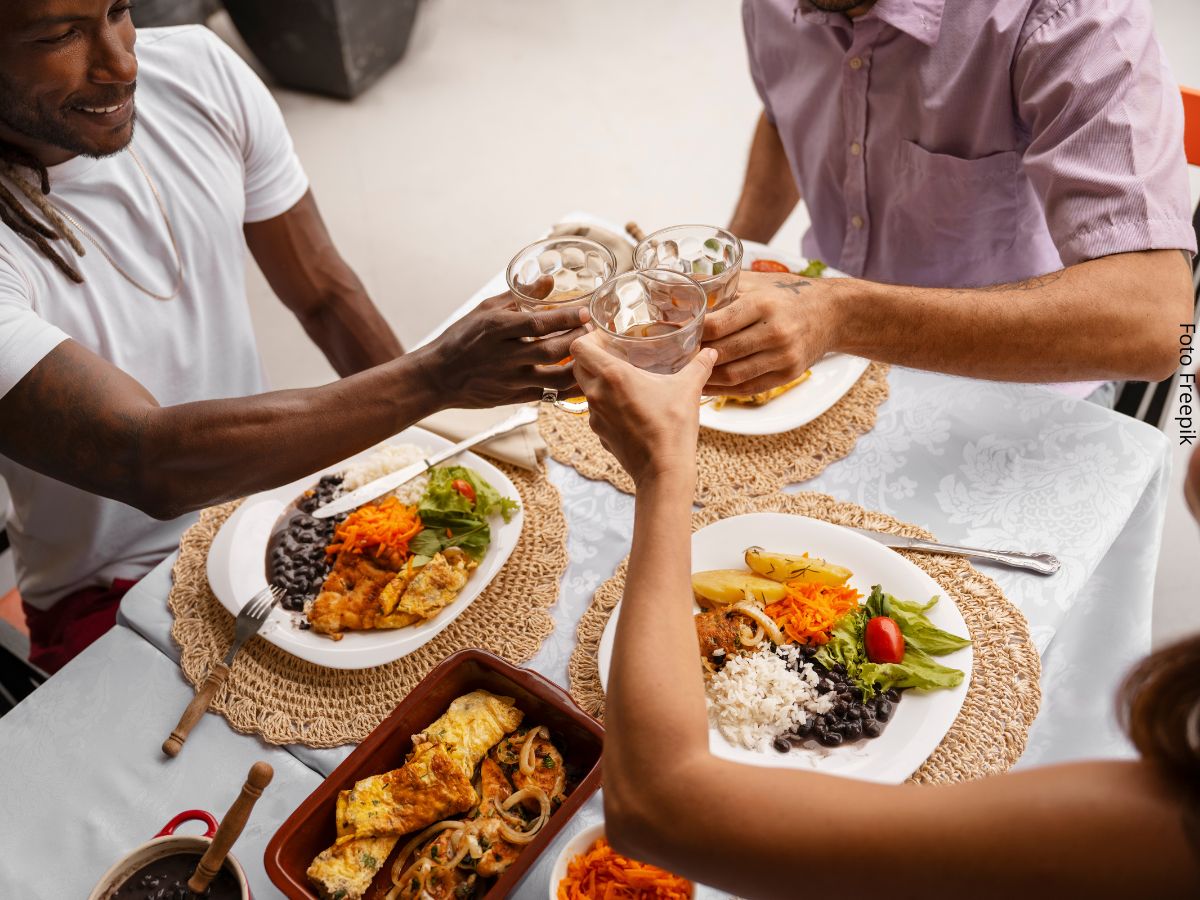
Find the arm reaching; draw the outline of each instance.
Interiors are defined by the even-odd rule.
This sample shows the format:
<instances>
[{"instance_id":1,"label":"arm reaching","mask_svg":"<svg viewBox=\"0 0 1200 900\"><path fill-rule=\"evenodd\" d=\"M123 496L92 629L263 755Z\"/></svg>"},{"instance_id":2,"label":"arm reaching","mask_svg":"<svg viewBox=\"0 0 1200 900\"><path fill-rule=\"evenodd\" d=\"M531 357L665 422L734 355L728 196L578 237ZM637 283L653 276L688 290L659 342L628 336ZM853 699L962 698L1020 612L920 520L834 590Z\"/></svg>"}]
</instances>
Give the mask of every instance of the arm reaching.
<instances>
[{"instance_id":1,"label":"arm reaching","mask_svg":"<svg viewBox=\"0 0 1200 900\"><path fill-rule=\"evenodd\" d=\"M565 356L578 330L537 341L522 340L578 327L580 310L565 310L534 316L511 308L506 294L487 300L431 344L399 358L322 387L162 407L142 384L72 340L58 345L0 400L0 453L32 469L82 489L130 504L157 518L168 519L211 504L288 483L371 446L443 407L488 407L539 398L542 385L567 390L574 385L573 367L552 365Z\"/></svg>"},{"instance_id":2,"label":"arm reaching","mask_svg":"<svg viewBox=\"0 0 1200 900\"><path fill-rule=\"evenodd\" d=\"M1117 379L1162 380L1177 367L1179 324L1193 321L1190 267L1176 250L1154 250L1118 254L1089 261L1020 282L973 289L947 289L894 286L853 279L816 279L744 272L737 301L705 319L705 341L721 354L710 387L722 393L751 394L792 380L827 352L845 352L906 366L978 378L1028 382Z\"/></svg>"},{"instance_id":3,"label":"arm reaching","mask_svg":"<svg viewBox=\"0 0 1200 900\"><path fill-rule=\"evenodd\" d=\"M1176 894L1194 888L1200 868L1182 830L1182 798L1145 763L1092 763L1055 767L949 786L884 786L801 771L745 766L718 759L709 753L704 690L692 615L690 531L698 400L712 358L700 358L676 376L650 375L606 355L589 336L573 346L579 380L589 399L593 428L636 480L637 490L635 529L608 686L604 794L608 836L617 850L744 897L848 896L1014 897L1117 896L1148 889Z\"/></svg>"}]
</instances>

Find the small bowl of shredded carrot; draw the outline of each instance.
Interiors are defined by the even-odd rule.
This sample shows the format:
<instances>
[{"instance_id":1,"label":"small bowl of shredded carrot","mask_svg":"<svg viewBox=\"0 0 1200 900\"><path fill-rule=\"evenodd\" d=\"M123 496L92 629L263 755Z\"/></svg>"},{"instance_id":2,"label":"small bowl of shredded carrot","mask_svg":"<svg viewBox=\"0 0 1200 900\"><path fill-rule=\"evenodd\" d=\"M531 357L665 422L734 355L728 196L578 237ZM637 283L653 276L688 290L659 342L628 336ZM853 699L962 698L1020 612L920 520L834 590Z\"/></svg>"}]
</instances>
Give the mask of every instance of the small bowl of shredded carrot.
<instances>
[{"instance_id":1,"label":"small bowl of shredded carrot","mask_svg":"<svg viewBox=\"0 0 1200 900\"><path fill-rule=\"evenodd\" d=\"M550 883L549 900L689 900L694 894L693 882L654 866L639 862L616 852L607 841L603 823L585 829L568 842L557 859Z\"/></svg>"}]
</instances>

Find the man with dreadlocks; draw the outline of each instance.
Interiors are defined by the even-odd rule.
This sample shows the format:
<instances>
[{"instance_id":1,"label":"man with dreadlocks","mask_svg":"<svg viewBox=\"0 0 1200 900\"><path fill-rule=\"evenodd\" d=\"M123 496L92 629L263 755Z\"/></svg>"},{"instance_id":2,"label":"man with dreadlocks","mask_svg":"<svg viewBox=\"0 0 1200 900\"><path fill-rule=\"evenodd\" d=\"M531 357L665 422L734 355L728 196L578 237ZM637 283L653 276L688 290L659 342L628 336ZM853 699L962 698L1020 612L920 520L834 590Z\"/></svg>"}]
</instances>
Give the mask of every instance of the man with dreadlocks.
<instances>
[{"instance_id":1,"label":"man with dreadlocks","mask_svg":"<svg viewBox=\"0 0 1200 900\"><path fill-rule=\"evenodd\" d=\"M53 671L112 624L122 591L172 551L195 509L295 480L366 448L445 406L486 407L540 397L540 386L572 388L571 368L548 365L564 357L581 321L577 310L532 317L513 309L505 296L490 299L428 346L407 354L334 246L317 210L278 108L265 87L242 61L203 27L144 30L136 38L127 0L0 0L0 444L0 473L12 495L14 514L8 523L36 664ZM243 286L247 245L272 286L343 378L312 390L265 393Z\"/></svg>"}]
</instances>

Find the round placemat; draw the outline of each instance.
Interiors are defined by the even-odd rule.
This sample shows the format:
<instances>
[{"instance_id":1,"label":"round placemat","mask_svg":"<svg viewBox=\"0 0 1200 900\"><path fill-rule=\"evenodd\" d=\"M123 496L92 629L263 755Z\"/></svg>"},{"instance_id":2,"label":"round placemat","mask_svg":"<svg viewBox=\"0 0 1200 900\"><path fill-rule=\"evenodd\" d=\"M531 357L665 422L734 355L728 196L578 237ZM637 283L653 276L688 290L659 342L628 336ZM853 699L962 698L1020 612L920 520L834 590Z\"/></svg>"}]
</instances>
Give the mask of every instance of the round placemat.
<instances>
[{"instance_id":1,"label":"round placemat","mask_svg":"<svg viewBox=\"0 0 1200 900\"><path fill-rule=\"evenodd\" d=\"M887 365L873 362L850 390L824 414L804 426L782 434L756 436L732 434L701 427L697 452L698 474L696 501L703 505L730 491L752 496L773 493L788 484L801 483L817 476L830 464L850 454L860 436L874 428L878 408L888 396ZM553 458L590 479L607 481L626 494L635 492L630 477L591 430L587 414L571 414L552 407L542 410L538 426Z\"/></svg>"},{"instance_id":2,"label":"round placemat","mask_svg":"<svg viewBox=\"0 0 1200 900\"><path fill-rule=\"evenodd\" d=\"M566 527L559 494L542 471L533 472L497 463L518 488L526 519L517 546L498 574L469 606L428 644L395 662L364 670L336 670L301 660L257 636L236 657L231 674L212 702L211 709L223 715L236 731L261 735L268 743L330 747L362 741L437 663L453 652L466 647L484 648L519 665L532 659L555 626L548 610L557 600L560 580L567 566ZM234 618L213 594L206 576L207 552L217 532L241 501L205 509L199 520L183 536L168 605L175 618L171 635L182 648L182 668L189 681L199 686L213 662L226 654L233 638Z\"/></svg>"},{"instance_id":3,"label":"round placemat","mask_svg":"<svg viewBox=\"0 0 1200 900\"><path fill-rule=\"evenodd\" d=\"M900 552L932 577L954 601L967 624L973 644L972 676L961 711L939 746L909 780L920 783L940 783L977 778L1004 772L1021 756L1040 703L1040 659L1030 637L1024 615L1006 599L997 584L960 558L909 551ZM693 530L731 516L756 512L779 512L806 516L841 525L860 527L929 539L934 536L918 527L819 493L777 494L764 497L720 498L693 516ZM622 596L628 558L610 580L601 585L579 623L577 646L569 661L570 693L584 710L602 719L605 699L599 677L597 654L604 627Z\"/></svg>"}]
</instances>

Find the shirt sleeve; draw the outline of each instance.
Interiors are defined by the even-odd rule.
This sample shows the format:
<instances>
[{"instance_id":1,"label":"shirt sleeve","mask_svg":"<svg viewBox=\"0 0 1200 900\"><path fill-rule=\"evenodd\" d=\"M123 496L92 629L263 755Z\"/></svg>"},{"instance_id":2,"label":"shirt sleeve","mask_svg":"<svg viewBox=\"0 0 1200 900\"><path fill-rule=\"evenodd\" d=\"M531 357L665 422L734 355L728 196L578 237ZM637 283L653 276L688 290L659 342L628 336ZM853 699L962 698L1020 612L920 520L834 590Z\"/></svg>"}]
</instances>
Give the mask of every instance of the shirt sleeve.
<instances>
[{"instance_id":1,"label":"shirt sleeve","mask_svg":"<svg viewBox=\"0 0 1200 900\"><path fill-rule=\"evenodd\" d=\"M755 52L756 40L754 0L743 0L742 9L743 25L747 51L750 73L757 92L763 104L766 117L771 123L775 125L775 116L772 110L765 85L765 81Z\"/></svg>"},{"instance_id":2,"label":"shirt sleeve","mask_svg":"<svg viewBox=\"0 0 1200 900\"><path fill-rule=\"evenodd\" d=\"M218 37L205 29L220 72L237 140L241 148L244 162L245 222L264 221L286 212L300 200L308 189L309 182L294 148L293 142L278 104L266 86L250 66Z\"/></svg>"},{"instance_id":3,"label":"shirt sleeve","mask_svg":"<svg viewBox=\"0 0 1200 900\"><path fill-rule=\"evenodd\" d=\"M32 308L28 283L14 262L0 250L0 398L4 397L47 355L69 337L63 331L41 318Z\"/></svg>"},{"instance_id":4,"label":"shirt sleeve","mask_svg":"<svg viewBox=\"0 0 1200 900\"><path fill-rule=\"evenodd\" d=\"M1065 265L1115 253L1153 249L1197 249L1191 219L1188 178L1183 150L1182 98L1155 37L1148 4L1140 0L1114 0L1105 4L1068 0L1031 23L1029 36L1018 49L1013 69L1014 94L1020 119L1031 136L1023 167L1042 200L1050 233Z\"/></svg>"}]
</instances>

